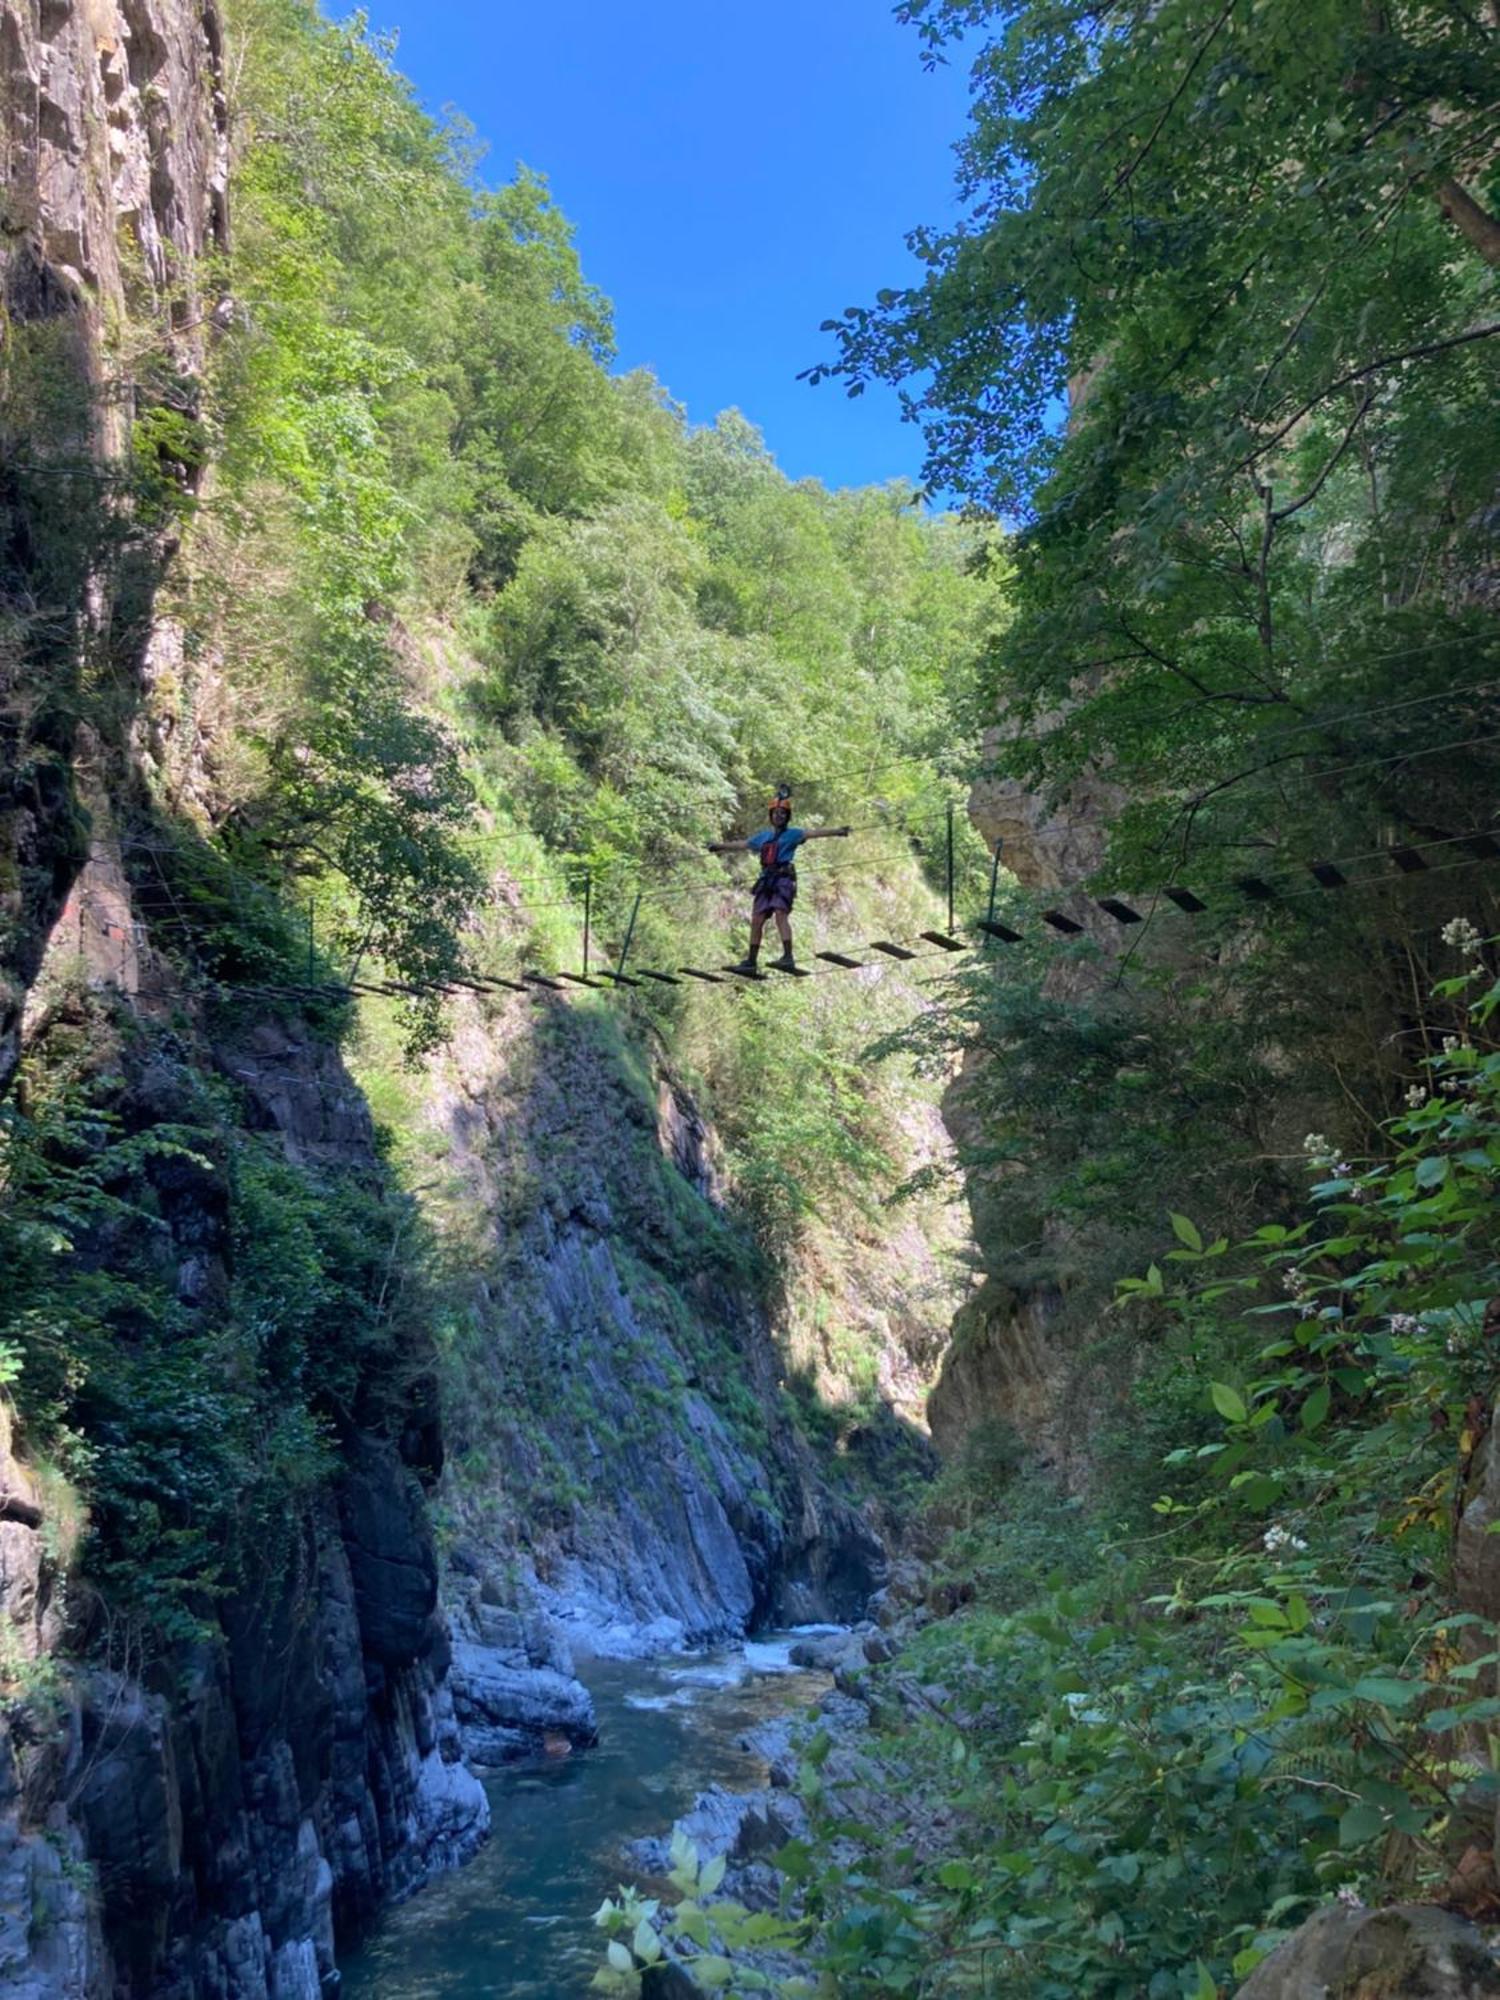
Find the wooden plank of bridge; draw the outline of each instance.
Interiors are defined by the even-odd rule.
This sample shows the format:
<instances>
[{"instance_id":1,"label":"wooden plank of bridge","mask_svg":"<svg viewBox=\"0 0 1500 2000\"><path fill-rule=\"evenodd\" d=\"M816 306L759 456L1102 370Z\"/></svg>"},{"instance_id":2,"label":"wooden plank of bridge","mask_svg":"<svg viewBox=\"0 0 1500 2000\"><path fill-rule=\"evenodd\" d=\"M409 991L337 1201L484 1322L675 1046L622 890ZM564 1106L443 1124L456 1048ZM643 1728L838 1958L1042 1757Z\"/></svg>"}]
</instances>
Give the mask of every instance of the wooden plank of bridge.
<instances>
[{"instance_id":1,"label":"wooden plank of bridge","mask_svg":"<svg viewBox=\"0 0 1500 2000\"><path fill-rule=\"evenodd\" d=\"M961 951L966 948L963 941L947 933L934 930L929 930L919 933L922 939L951 952Z\"/></svg>"}]
</instances>

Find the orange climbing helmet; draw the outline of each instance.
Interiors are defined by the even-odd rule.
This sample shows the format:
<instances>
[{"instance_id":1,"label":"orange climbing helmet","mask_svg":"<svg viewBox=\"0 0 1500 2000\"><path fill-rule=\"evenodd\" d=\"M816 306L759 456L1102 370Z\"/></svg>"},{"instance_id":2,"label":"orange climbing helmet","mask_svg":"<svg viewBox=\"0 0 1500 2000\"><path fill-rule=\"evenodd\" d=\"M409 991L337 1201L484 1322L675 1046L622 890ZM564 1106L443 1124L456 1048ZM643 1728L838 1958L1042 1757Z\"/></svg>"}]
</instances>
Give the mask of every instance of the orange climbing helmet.
<instances>
[{"instance_id":1,"label":"orange climbing helmet","mask_svg":"<svg viewBox=\"0 0 1500 2000\"><path fill-rule=\"evenodd\" d=\"M774 797L768 801L767 810L768 818L773 819L778 811L784 811L790 816L792 808L791 791L789 785L779 785Z\"/></svg>"}]
</instances>

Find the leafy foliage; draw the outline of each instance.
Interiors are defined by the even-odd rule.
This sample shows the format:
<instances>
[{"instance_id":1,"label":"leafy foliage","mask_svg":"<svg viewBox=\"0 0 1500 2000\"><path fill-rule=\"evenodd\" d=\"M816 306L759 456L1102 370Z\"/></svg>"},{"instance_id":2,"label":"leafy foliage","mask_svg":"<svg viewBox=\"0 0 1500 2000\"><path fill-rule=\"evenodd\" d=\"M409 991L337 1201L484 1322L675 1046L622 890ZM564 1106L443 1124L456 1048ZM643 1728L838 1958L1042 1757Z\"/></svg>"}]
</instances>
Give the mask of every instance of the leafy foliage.
<instances>
[{"instance_id":1,"label":"leafy foliage","mask_svg":"<svg viewBox=\"0 0 1500 2000\"><path fill-rule=\"evenodd\" d=\"M45 1061L28 1064L22 1101L0 1108L0 1246L8 1279L0 1309L0 1364L31 1455L52 1464L76 1491L87 1521L78 1571L99 1616L83 1615L79 1625L146 1648L197 1635L222 1593L291 1559L299 1499L329 1478L337 1435L353 1423L377 1429L405 1405L406 1373L436 1310L430 1244L410 1203L354 1170L314 1172L290 1165L277 1144L243 1129L232 1097L187 1064L169 1039L150 1051L128 1045L140 1031L95 1016L48 1032ZM155 1060L149 1092L127 1079ZM98 1062L98 1046L113 1041L114 1068ZM177 1116L160 1115L167 1089Z\"/></svg>"},{"instance_id":2,"label":"leafy foliage","mask_svg":"<svg viewBox=\"0 0 1500 2000\"><path fill-rule=\"evenodd\" d=\"M901 381L928 430L933 482L1025 521L1016 554L1017 619L996 660L1009 723L998 761L1060 799L1083 771L1106 767L1120 795L1110 860L1140 886L1174 880L1188 862L1210 882L1240 873L1258 848L1363 852L1381 828L1459 831L1482 820L1493 779L1480 739L1493 718L1494 634L1479 582L1493 556L1490 483L1497 439L1496 257L1494 157L1481 108L1496 92L1494 24L1431 6L1282 5L1101 8L915 0L909 8L935 60L960 39L973 62L976 109L960 155L968 215L952 233L918 235L926 279L838 322L839 373L855 388L872 373Z\"/></svg>"},{"instance_id":3,"label":"leafy foliage","mask_svg":"<svg viewBox=\"0 0 1500 2000\"><path fill-rule=\"evenodd\" d=\"M946 1559L978 1598L972 1610L928 1628L872 1687L876 1729L860 1769L825 1780L829 1743L815 1740L798 1790L815 1808L814 1838L781 1856L826 1992L1206 1997L1229 1990L1320 1899L1453 1890L1470 1843L1487 1850L1494 1810L1495 1625L1455 1602L1454 1529L1489 1416L1500 1261L1494 1192L1500 1169L1500 994L1471 926L1448 927L1460 963L1436 996L1455 1011L1455 1030L1425 1058L1379 1153L1356 1164L1310 1135L1311 1212L1259 1227L1235 1245L1181 1214L1157 1263L1119 1286L1120 1312L1158 1320L1158 1355L1131 1391L1120 1429L1137 1437L1134 1475L1115 1474L1085 1501L1066 1505L1002 1438L955 1470L934 1498L937 1515L973 1499ZM1194 1372L1199 1440L1152 1457L1160 1432L1141 1424L1186 1356ZM873 1792L906 1802L883 1828L864 1804ZM1034 1551L1020 1561L1008 1546L1018 1517Z\"/></svg>"}]
</instances>

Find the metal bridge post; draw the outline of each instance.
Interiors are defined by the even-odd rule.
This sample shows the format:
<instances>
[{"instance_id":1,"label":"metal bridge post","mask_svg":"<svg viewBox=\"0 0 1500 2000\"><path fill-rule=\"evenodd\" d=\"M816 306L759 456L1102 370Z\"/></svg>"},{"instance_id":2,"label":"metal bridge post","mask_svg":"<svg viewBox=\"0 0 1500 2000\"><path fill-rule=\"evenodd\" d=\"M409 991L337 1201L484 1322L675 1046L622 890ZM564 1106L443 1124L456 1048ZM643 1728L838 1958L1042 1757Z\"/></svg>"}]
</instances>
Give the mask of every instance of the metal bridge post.
<instances>
[{"instance_id":1,"label":"metal bridge post","mask_svg":"<svg viewBox=\"0 0 1500 2000\"><path fill-rule=\"evenodd\" d=\"M633 935L642 898L642 891L638 889L627 928L616 971L616 978L623 976L627 958L633 939Z\"/></svg>"},{"instance_id":2,"label":"metal bridge post","mask_svg":"<svg viewBox=\"0 0 1500 2000\"><path fill-rule=\"evenodd\" d=\"M947 857L946 874L947 896L947 932L952 933L954 922L954 802L950 799L947 806Z\"/></svg>"},{"instance_id":3,"label":"metal bridge post","mask_svg":"<svg viewBox=\"0 0 1500 2000\"><path fill-rule=\"evenodd\" d=\"M995 917L995 908L997 893L998 872L1003 844L1003 838L997 835L993 855L986 924L993 924ZM991 941L988 932L985 937L983 949L987 951Z\"/></svg>"}]
</instances>

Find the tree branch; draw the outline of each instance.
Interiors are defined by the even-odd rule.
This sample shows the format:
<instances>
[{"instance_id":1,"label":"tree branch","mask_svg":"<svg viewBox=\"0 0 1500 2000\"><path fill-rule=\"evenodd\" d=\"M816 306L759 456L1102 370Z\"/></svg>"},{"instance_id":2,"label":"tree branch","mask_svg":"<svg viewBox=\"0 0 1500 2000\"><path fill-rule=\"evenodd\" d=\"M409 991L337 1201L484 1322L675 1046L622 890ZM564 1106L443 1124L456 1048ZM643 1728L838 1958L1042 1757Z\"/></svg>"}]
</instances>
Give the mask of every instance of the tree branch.
<instances>
[{"instance_id":1,"label":"tree branch","mask_svg":"<svg viewBox=\"0 0 1500 2000\"><path fill-rule=\"evenodd\" d=\"M1429 357L1500 333L1500 321L1487 321L1454 335L1379 357L1337 377L1304 402L1269 436L1233 468L1236 472L1245 470L1280 443L1298 423L1320 404L1342 388L1406 361Z\"/></svg>"},{"instance_id":2,"label":"tree branch","mask_svg":"<svg viewBox=\"0 0 1500 2000\"><path fill-rule=\"evenodd\" d=\"M1225 5L1197 47L1177 87L1163 108L1154 126L1129 164L1120 170L1113 185L1105 195L1100 210L1107 209L1113 198L1125 189L1150 153L1174 110L1187 90L1209 49L1234 10L1235 0L1227 0Z\"/></svg>"},{"instance_id":3,"label":"tree branch","mask_svg":"<svg viewBox=\"0 0 1500 2000\"><path fill-rule=\"evenodd\" d=\"M1490 265L1500 267L1500 221L1481 206L1457 180L1449 179L1437 189L1438 205L1444 215Z\"/></svg>"},{"instance_id":4,"label":"tree branch","mask_svg":"<svg viewBox=\"0 0 1500 2000\"><path fill-rule=\"evenodd\" d=\"M1327 460L1306 492L1295 500L1275 510L1273 518L1276 523L1283 522L1312 503L1349 448L1366 414L1374 401L1374 389L1365 389L1360 395L1351 419L1334 451Z\"/></svg>"}]
</instances>

